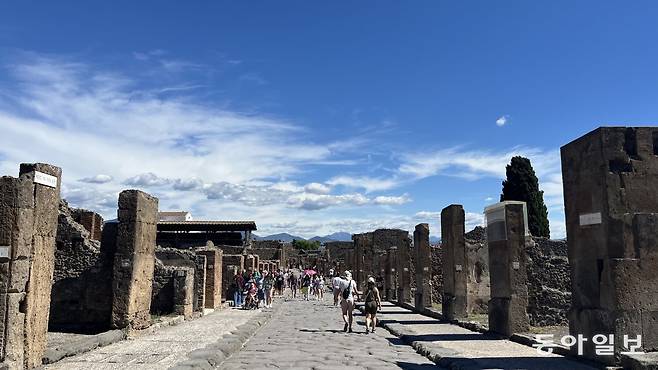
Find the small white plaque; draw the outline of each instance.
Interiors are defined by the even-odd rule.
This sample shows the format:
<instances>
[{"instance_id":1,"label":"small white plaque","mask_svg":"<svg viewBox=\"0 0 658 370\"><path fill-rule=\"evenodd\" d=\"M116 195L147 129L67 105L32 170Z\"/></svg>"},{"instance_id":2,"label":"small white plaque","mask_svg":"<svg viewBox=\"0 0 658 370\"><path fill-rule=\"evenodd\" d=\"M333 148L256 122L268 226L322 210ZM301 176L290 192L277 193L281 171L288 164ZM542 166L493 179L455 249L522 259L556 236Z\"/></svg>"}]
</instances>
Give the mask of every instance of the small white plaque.
<instances>
[{"instance_id":1,"label":"small white plaque","mask_svg":"<svg viewBox=\"0 0 658 370\"><path fill-rule=\"evenodd\" d=\"M0 258L9 258L9 251L10 247L8 246L0 246Z\"/></svg>"},{"instance_id":2,"label":"small white plaque","mask_svg":"<svg viewBox=\"0 0 658 370\"><path fill-rule=\"evenodd\" d=\"M520 263L515 261L515 262L512 263L512 266L514 270L518 270L520 267Z\"/></svg>"},{"instance_id":3,"label":"small white plaque","mask_svg":"<svg viewBox=\"0 0 658 370\"><path fill-rule=\"evenodd\" d=\"M57 177L44 173L35 170L34 175L34 182L43 185L54 188L58 187L57 186Z\"/></svg>"},{"instance_id":4,"label":"small white plaque","mask_svg":"<svg viewBox=\"0 0 658 370\"><path fill-rule=\"evenodd\" d=\"M410 271L409 270L409 268L406 268L406 267L402 269L406 272Z\"/></svg>"},{"instance_id":5,"label":"small white plaque","mask_svg":"<svg viewBox=\"0 0 658 370\"><path fill-rule=\"evenodd\" d=\"M391 271L394 272L397 270L394 268L392 268Z\"/></svg>"},{"instance_id":6,"label":"small white plaque","mask_svg":"<svg viewBox=\"0 0 658 370\"><path fill-rule=\"evenodd\" d=\"M429 267L423 267L423 271L429 271Z\"/></svg>"},{"instance_id":7,"label":"small white plaque","mask_svg":"<svg viewBox=\"0 0 658 370\"><path fill-rule=\"evenodd\" d=\"M590 225L601 224L602 222L602 217L600 212L599 212L594 213L580 214L579 219L580 226L586 226Z\"/></svg>"},{"instance_id":8,"label":"small white plaque","mask_svg":"<svg viewBox=\"0 0 658 370\"><path fill-rule=\"evenodd\" d=\"M455 267L455 271L462 271L462 265L460 264L456 264Z\"/></svg>"}]
</instances>

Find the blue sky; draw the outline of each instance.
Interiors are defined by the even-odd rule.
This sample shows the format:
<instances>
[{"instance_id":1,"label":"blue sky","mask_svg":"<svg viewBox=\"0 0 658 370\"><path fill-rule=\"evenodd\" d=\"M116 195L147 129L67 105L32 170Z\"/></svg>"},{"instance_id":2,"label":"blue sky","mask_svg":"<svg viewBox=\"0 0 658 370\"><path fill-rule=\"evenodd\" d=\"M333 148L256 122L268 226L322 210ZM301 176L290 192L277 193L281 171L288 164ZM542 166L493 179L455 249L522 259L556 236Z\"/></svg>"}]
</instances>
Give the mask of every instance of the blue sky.
<instances>
[{"instance_id":1,"label":"blue sky","mask_svg":"<svg viewBox=\"0 0 658 370\"><path fill-rule=\"evenodd\" d=\"M255 219L262 234L286 231L304 236L342 231L359 232L381 227L411 228L416 223L428 221L433 235L439 236L439 210L453 202L465 205L469 228L481 222L482 208L498 199L505 165L514 154L530 156L544 189L554 238L565 236L558 147L601 125L645 125L654 123L658 114L657 4L653 2L486 1L350 2L158 2L101 1L41 3L27 1L0 3L0 171L14 176L19 162L44 161L63 167L63 196L74 205L93 209L113 218L120 189L139 188L159 196L161 210L187 209L198 219Z\"/></svg>"}]
</instances>

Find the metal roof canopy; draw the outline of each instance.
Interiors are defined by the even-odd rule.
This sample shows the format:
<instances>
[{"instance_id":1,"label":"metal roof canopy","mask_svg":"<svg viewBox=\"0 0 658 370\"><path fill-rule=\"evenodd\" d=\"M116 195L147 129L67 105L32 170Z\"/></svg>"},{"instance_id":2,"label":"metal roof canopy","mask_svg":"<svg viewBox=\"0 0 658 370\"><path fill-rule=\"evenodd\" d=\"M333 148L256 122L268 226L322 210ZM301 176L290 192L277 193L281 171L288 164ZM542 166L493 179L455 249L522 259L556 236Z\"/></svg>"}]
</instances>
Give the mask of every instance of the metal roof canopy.
<instances>
[{"instance_id":1,"label":"metal roof canopy","mask_svg":"<svg viewBox=\"0 0 658 370\"><path fill-rule=\"evenodd\" d=\"M258 230L254 221L159 221L157 224L157 230L160 231L251 231Z\"/></svg>"}]
</instances>

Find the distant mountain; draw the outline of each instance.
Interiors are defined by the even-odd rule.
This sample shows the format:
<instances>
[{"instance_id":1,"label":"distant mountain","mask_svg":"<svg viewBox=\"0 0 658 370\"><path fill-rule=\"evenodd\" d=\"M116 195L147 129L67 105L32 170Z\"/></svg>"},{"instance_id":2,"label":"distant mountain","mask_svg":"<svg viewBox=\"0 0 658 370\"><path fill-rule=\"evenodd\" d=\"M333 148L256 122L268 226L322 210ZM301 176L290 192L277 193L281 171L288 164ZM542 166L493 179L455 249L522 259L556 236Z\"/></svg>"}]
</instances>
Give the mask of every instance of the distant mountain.
<instances>
[{"instance_id":1,"label":"distant mountain","mask_svg":"<svg viewBox=\"0 0 658 370\"><path fill-rule=\"evenodd\" d=\"M351 241L352 239L352 234L347 232L337 232L325 236L325 238L327 238L331 239L335 241Z\"/></svg>"},{"instance_id":2,"label":"distant mountain","mask_svg":"<svg viewBox=\"0 0 658 370\"><path fill-rule=\"evenodd\" d=\"M291 242L294 240L305 240L304 238L286 233L281 233L277 234L274 234L262 237L256 235L252 235L253 239L256 240L277 240L285 242Z\"/></svg>"}]
</instances>

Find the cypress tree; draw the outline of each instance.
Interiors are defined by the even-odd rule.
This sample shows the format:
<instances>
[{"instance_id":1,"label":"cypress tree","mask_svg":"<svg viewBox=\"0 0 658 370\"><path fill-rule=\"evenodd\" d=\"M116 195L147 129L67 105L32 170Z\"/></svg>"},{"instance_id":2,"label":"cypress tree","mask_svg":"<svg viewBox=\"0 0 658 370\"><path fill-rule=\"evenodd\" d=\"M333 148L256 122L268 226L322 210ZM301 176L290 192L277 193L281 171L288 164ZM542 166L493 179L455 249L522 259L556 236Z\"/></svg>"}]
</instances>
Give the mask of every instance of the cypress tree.
<instances>
[{"instance_id":1,"label":"cypress tree","mask_svg":"<svg viewBox=\"0 0 658 370\"><path fill-rule=\"evenodd\" d=\"M503 187L501 197L501 201L510 200L522 201L526 202L528 217L528 227L530 232L533 236L546 237L550 237L548 214L543 198L543 191L540 191L537 177L529 159L520 156L516 156L511 159L510 164L506 166L506 179L502 183Z\"/></svg>"}]
</instances>

